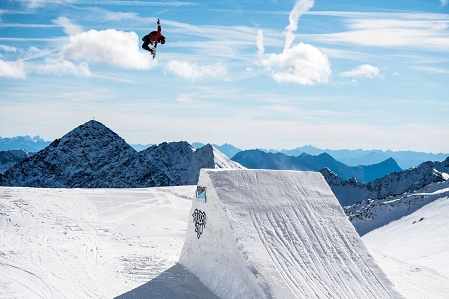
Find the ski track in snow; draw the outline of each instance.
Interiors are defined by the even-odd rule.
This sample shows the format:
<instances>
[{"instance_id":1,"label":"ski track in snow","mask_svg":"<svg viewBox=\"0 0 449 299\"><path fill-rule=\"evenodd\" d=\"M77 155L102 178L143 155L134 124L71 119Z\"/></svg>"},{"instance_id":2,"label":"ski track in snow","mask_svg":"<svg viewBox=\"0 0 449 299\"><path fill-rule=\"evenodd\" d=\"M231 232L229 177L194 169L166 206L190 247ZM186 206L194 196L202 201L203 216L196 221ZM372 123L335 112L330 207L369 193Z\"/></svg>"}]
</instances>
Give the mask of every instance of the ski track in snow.
<instances>
[{"instance_id":1,"label":"ski track in snow","mask_svg":"<svg viewBox=\"0 0 449 299\"><path fill-rule=\"evenodd\" d=\"M142 285L176 264L184 239L188 211L191 205L190 199L195 191L195 186L140 189L42 189L11 187L0 187L0 298L113 298Z\"/></svg>"},{"instance_id":2,"label":"ski track in snow","mask_svg":"<svg viewBox=\"0 0 449 299\"><path fill-rule=\"evenodd\" d=\"M163 297L166 290L174 286L170 283L180 277L184 279L188 274L177 263L185 239L187 223L191 218L189 211L196 186L138 189L44 189L13 187L0 187L0 298L115 298L143 298L150 293L150 286L158 298ZM448 206L447 189L431 190L435 196L441 193L441 198L437 199L411 214L365 235L362 239L379 265L393 283L398 291L410 299L427 298L448 298L449 290L448 263L449 247L447 214ZM301 293L330 294L335 290L315 286L312 282L318 278L301 275L302 283L295 282L291 277L298 277L296 271L308 273L323 273L319 279L329 280L328 285L334 285L340 274L352 276L350 260L363 259L354 255L354 251L344 233L339 231L332 232L317 219L310 219L309 206L301 206L291 210L302 212L291 214L282 212L250 213L250 220L271 261L289 288L294 289L301 285L308 285L311 289L297 290ZM202 282L189 278L198 293L182 293L183 288L177 289L180 298L213 298L210 294L206 296L195 296L204 293ZM320 237L324 242L316 245L307 235ZM339 285L349 293L354 286ZM329 240L340 239L342 243L337 245ZM253 268L255 276L261 269ZM347 256L342 260L337 260L342 256ZM328 264L323 264L327 258Z\"/></svg>"},{"instance_id":3,"label":"ski track in snow","mask_svg":"<svg viewBox=\"0 0 449 299\"><path fill-rule=\"evenodd\" d=\"M316 172L304 172L257 170L202 170L198 184L207 188L207 202L194 200L190 213L199 210L207 214L207 223L200 238L196 235L194 221L189 221L187 235L179 262L196 275L221 298L401 298L371 257L352 226L346 218L340 205L321 175Z\"/></svg>"}]
</instances>

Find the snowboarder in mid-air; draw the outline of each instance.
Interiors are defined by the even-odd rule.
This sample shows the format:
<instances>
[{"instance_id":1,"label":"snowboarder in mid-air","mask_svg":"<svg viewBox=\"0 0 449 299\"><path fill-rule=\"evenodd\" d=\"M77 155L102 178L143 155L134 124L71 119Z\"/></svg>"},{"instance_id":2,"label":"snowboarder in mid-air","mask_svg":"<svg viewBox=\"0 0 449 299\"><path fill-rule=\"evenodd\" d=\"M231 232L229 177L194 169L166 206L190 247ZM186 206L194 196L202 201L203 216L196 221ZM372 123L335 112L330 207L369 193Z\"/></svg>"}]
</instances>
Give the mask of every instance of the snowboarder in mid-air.
<instances>
[{"instance_id":1,"label":"snowboarder in mid-air","mask_svg":"<svg viewBox=\"0 0 449 299\"><path fill-rule=\"evenodd\" d=\"M143 44L142 43L142 48L148 51L150 51L154 59L156 55L156 48L158 43L164 44L165 42L165 37L161 34L161 30L160 21L158 17L157 23L158 27L158 31L153 31L142 38ZM152 49L148 46L150 43L153 47Z\"/></svg>"}]
</instances>

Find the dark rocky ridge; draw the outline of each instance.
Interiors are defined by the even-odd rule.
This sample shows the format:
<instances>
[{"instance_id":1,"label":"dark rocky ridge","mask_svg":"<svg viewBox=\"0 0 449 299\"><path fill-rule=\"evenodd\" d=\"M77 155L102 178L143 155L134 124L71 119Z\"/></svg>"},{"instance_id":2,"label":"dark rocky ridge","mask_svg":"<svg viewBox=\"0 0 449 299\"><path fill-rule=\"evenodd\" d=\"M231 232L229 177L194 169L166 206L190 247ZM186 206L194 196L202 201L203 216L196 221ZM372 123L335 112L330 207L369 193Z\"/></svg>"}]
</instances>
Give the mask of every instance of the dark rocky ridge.
<instances>
[{"instance_id":1,"label":"dark rocky ridge","mask_svg":"<svg viewBox=\"0 0 449 299\"><path fill-rule=\"evenodd\" d=\"M173 143L154 146L142 152L137 152L113 131L97 121L92 120L69 132L61 138L54 141L48 146L31 157L14 166L0 176L0 185L48 188L129 188L163 186L171 186L189 184L196 184L200 167L219 167L214 161L224 159L210 145L196 151L186 142ZM240 167L237 163L230 162L223 167Z\"/></svg>"}]
</instances>

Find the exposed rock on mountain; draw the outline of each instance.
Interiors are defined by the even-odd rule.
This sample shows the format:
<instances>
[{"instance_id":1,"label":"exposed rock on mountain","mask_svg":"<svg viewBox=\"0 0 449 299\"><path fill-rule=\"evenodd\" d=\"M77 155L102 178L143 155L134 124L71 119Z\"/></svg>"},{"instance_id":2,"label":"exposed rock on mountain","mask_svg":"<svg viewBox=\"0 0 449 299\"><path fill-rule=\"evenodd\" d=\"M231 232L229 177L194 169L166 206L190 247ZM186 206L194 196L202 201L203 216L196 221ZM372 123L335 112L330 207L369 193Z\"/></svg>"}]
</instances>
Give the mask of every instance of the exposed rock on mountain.
<instances>
[{"instance_id":1,"label":"exposed rock on mountain","mask_svg":"<svg viewBox=\"0 0 449 299\"><path fill-rule=\"evenodd\" d=\"M444 198L448 199L449 195L449 179L443 182L431 183L420 189L410 192L406 192L400 195L392 196L376 199L368 199L360 201L350 206L343 207L345 212L357 231L361 236L375 229L383 226L395 220L397 220L412 213L433 201L439 199ZM422 218L408 224L413 225L423 220Z\"/></svg>"},{"instance_id":2,"label":"exposed rock on mountain","mask_svg":"<svg viewBox=\"0 0 449 299\"><path fill-rule=\"evenodd\" d=\"M0 173L3 173L14 165L21 162L26 159L30 157L32 154L27 152L26 150L6 150L4 151L0 151Z\"/></svg>"},{"instance_id":3,"label":"exposed rock on mountain","mask_svg":"<svg viewBox=\"0 0 449 299\"><path fill-rule=\"evenodd\" d=\"M282 153L269 153L259 150L248 150L237 153L232 159L247 168L256 169L296 170L309 171L317 171L326 167L330 169L344 179L349 179L354 177L363 182L368 182L395 171L401 171L401 169L393 159L389 159L377 164L366 166L360 166L350 167L336 160L327 153L323 153L317 156L306 154L302 154L296 157L288 156Z\"/></svg>"},{"instance_id":4,"label":"exposed rock on mountain","mask_svg":"<svg viewBox=\"0 0 449 299\"><path fill-rule=\"evenodd\" d=\"M425 162L416 167L404 171L394 172L383 177L375 180L367 184L360 182L357 179L343 180L339 176L329 169L324 169L320 170L326 180L339 201L343 206L350 205L362 200L384 198L390 196L394 196L402 194L406 192L411 192L418 190L431 183L443 182L449 179L449 156L445 161L439 162Z\"/></svg>"},{"instance_id":5,"label":"exposed rock on mountain","mask_svg":"<svg viewBox=\"0 0 449 299\"><path fill-rule=\"evenodd\" d=\"M352 178L348 180L344 180L337 175L328 168L324 168L320 170L320 171L331 188L334 194L339 201L342 206L348 206L353 204L362 199L377 197L376 193L372 191L367 188L367 184L360 182L356 179Z\"/></svg>"},{"instance_id":6,"label":"exposed rock on mountain","mask_svg":"<svg viewBox=\"0 0 449 299\"><path fill-rule=\"evenodd\" d=\"M0 185L51 188L59 187L64 188L126 188L181 185L186 184L196 184L200 167L215 166L215 152L211 146L200 149L196 152L186 143L163 144L139 153L126 143L122 138L105 126L97 121L92 120L76 128L31 157L14 166L0 176Z\"/></svg>"},{"instance_id":7,"label":"exposed rock on mountain","mask_svg":"<svg viewBox=\"0 0 449 299\"><path fill-rule=\"evenodd\" d=\"M52 142L49 146L7 171L2 180L2 185L38 187L98 188L105 187L141 187L170 185L170 179L152 163L145 163L142 157L121 138L115 133L97 121L89 121L73 130L62 137Z\"/></svg>"},{"instance_id":8,"label":"exposed rock on mountain","mask_svg":"<svg viewBox=\"0 0 449 299\"><path fill-rule=\"evenodd\" d=\"M203 168L223 168L240 169L244 168L239 164L231 160L209 144L195 150L188 142L182 141L178 142L164 143L152 146L141 152L145 159L152 162L168 176L172 182L176 182L179 185L192 185L197 183L200 169Z\"/></svg>"}]
</instances>

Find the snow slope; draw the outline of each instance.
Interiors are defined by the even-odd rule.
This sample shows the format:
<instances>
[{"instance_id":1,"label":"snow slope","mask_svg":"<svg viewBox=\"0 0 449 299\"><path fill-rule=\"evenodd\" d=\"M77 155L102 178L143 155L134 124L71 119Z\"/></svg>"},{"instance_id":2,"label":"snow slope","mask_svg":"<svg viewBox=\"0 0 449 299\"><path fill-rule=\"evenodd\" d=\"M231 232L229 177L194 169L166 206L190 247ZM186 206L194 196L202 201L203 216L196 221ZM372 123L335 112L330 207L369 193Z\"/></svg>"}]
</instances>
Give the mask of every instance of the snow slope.
<instances>
[{"instance_id":1,"label":"snow slope","mask_svg":"<svg viewBox=\"0 0 449 299\"><path fill-rule=\"evenodd\" d=\"M447 183L445 188L434 190L433 197L439 197L412 213L366 234L362 238L364 242L399 291L408 298L449 298L449 189Z\"/></svg>"},{"instance_id":2,"label":"snow slope","mask_svg":"<svg viewBox=\"0 0 449 299\"><path fill-rule=\"evenodd\" d=\"M396 292L388 279L369 254L353 227L346 218L341 207L321 174L316 172L277 171L261 170L210 170L202 169L198 185L205 188L205 200L197 199L192 202L186 238L179 262L198 277L212 291L221 298L401 298L400 294Z\"/></svg>"},{"instance_id":3,"label":"snow slope","mask_svg":"<svg viewBox=\"0 0 449 299\"><path fill-rule=\"evenodd\" d=\"M44 189L13 187L0 187L0 298L114 298L140 298L131 296L142 287L151 286L151 290L144 292L146 296L166 290L170 283L175 284L175 290L182 291L179 285L186 284L197 292L194 297L201 298L200 294L211 294L195 277L176 264L184 241L188 213L196 186L184 186L182 187L159 187L143 189ZM172 275L182 275L181 282L171 279L166 280L165 284L158 284L158 278Z\"/></svg>"},{"instance_id":4,"label":"snow slope","mask_svg":"<svg viewBox=\"0 0 449 299\"><path fill-rule=\"evenodd\" d=\"M121 299L154 298L188 299L199 298L218 298L196 277L178 263L186 235L186 229L192 220L191 209L196 186L160 187L140 189L48 189L13 187L0 187L0 298L116 298ZM377 263L398 291L407 298L448 298L449 290L449 230L449 203L447 182L428 186L427 195L435 196L434 200L409 215L364 235L362 239ZM305 278L312 282L319 277L315 270L322 274L318 261L322 259L324 264L347 251L339 242L325 243L321 253L315 247L319 244L310 237L305 244L307 250L303 265L310 275ZM277 213L266 213L268 219L279 220L270 232L277 233L267 237L278 250L275 259L298 262L291 258L298 253L295 242L307 241L296 237L297 230L290 234L279 225L282 221ZM244 235L254 229L241 219L244 208L236 212L228 209L226 213L234 212L233 224L240 232L239 242L251 241L256 247L242 246L237 250L246 249L242 264L248 263L246 259L265 252L264 247L257 245L258 234ZM309 219L311 226L307 230L320 236L323 231L328 231L329 221L342 226L343 232L348 228L336 217L312 218L313 206L307 204L299 218L294 217L306 229ZM320 192L319 196L327 199L328 193L317 179L307 183ZM272 187L274 180L270 179L260 193L254 191L253 195L271 194L275 191ZM210 214L199 242L212 230ZM263 277L262 267L252 267L250 276L258 275L259 282ZM233 272L236 280L241 280L248 272ZM289 248L284 248L274 241L285 240ZM349 273L342 268L333 271L344 276ZM319 195L307 191L307 201ZM332 248L341 250L326 255L324 251ZM227 246L226 230L223 230L223 246ZM297 188L295 192L302 194L310 188ZM298 227L293 221L284 225L289 228ZM348 269L355 266L347 256ZM286 181L284 189L286 194L291 185ZM322 209L329 209L335 205L326 203ZM217 246L212 250L221 252L224 247ZM199 263L206 263L206 256L202 255ZM263 259L254 261L253 265L264 263ZM272 196L283 206L281 197ZM358 256L359 251L352 251L354 257ZM331 286L332 280L322 279ZM359 240L351 235L351 242ZM334 281L342 278L336 274ZM215 276L218 281L225 276ZM254 210L253 204L246 209ZM209 190L207 200L211 203ZM217 268L221 273L224 268ZM352 287L358 284L348 284Z\"/></svg>"},{"instance_id":5,"label":"snow slope","mask_svg":"<svg viewBox=\"0 0 449 299\"><path fill-rule=\"evenodd\" d=\"M419 190L385 198L363 200L353 205L344 208L346 214L356 229L358 233L362 236L375 229L383 226L395 220L397 220L414 212L430 203L443 197L449 196L449 180L444 182L434 183L427 185Z\"/></svg>"}]
</instances>

